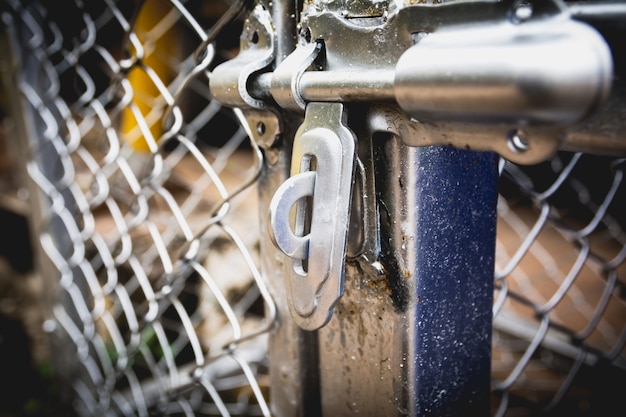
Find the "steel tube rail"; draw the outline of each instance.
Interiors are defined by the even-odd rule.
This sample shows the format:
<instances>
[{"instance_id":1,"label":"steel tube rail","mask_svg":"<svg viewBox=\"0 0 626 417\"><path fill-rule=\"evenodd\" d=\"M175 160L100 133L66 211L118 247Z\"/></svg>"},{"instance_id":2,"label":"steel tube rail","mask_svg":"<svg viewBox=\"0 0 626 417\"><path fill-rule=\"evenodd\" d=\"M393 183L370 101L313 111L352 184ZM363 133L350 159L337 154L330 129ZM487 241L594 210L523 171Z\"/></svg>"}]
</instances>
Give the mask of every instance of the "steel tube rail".
<instances>
[{"instance_id":1,"label":"steel tube rail","mask_svg":"<svg viewBox=\"0 0 626 417\"><path fill-rule=\"evenodd\" d=\"M395 98L393 81L395 74L393 70L367 70L363 71L313 71L303 73L299 83L299 91L302 97L308 102L394 102ZM260 99L268 99L272 97L271 84L273 73L263 73L251 79L250 90L251 95Z\"/></svg>"},{"instance_id":2,"label":"steel tube rail","mask_svg":"<svg viewBox=\"0 0 626 417\"><path fill-rule=\"evenodd\" d=\"M301 96L308 102L366 102L395 101L394 86L393 84L395 75L393 70L368 70L366 71L319 71L305 72L302 76L299 84ZM271 87L272 73L264 73L252 78L250 88L251 95L260 99L267 99L272 97Z\"/></svg>"},{"instance_id":3,"label":"steel tube rail","mask_svg":"<svg viewBox=\"0 0 626 417\"><path fill-rule=\"evenodd\" d=\"M405 112L421 121L458 121L487 124L512 123L523 125L566 126L579 122L594 112L608 98L612 83L613 65L610 51L604 40L594 29L583 23L572 21L552 25L543 21L516 26L499 24L479 29L460 28L431 34L404 52L393 67L382 69L373 69L295 72L284 81L284 71L264 75L255 82L251 92L265 98L269 94L281 104L286 89L292 88L286 97L298 95L307 102L396 101ZM214 84L216 97L233 101L233 87L225 84Z\"/></svg>"},{"instance_id":4,"label":"steel tube rail","mask_svg":"<svg viewBox=\"0 0 626 417\"><path fill-rule=\"evenodd\" d=\"M368 70L359 72L345 71L319 71L305 72L300 81L300 89L302 97L309 102L355 102L359 103L374 102L383 102L394 103L395 99L393 82L394 72L390 70ZM620 155L626 152L626 141L623 136L619 134L624 128L617 128L626 122L620 115L626 111L626 101L621 98L624 87L616 80L613 89L618 89L617 93L611 95L610 99L602 112L594 116L585 124L571 126L564 135L562 145L564 149L575 151L585 151L599 154ZM254 97L266 100L272 98L270 85L273 73L264 73L251 78L250 91Z\"/></svg>"},{"instance_id":5,"label":"steel tube rail","mask_svg":"<svg viewBox=\"0 0 626 417\"><path fill-rule=\"evenodd\" d=\"M328 82L329 74L324 72L309 72L304 74L300 82L300 87L304 98L310 102L321 101L348 102L353 101L395 101L394 79L395 75L393 71L379 70L371 70L369 71L336 71L330 75L332 82Z\"/></svg>"}]
</instances>

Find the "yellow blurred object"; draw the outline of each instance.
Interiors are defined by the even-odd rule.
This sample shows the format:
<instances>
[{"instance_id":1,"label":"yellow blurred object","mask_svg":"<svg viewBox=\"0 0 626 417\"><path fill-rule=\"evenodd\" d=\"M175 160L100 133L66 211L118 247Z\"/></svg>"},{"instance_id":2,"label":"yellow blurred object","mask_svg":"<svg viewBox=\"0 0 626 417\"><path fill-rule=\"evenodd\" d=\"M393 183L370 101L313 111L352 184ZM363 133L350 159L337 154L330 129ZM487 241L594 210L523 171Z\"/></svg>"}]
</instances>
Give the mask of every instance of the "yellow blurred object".
<instances>
[{"instance_id":1,"label":"yellow blurred object","mask_svg":"<svg viewBox=\"0 0 626 417\"><path fill-rule=\"evenodd\" d=\"M168 1L162 0L146 0L143 4L135 22L134 31L144 48L144 56L140 63L130 70L128 76L133 92L133 98L131 106L125 108L122 114L121 129L123 136L136 151L148 152L163 134L161 111L151 112L155 107L164 105L158 88L146 70L152 70L166 87L176 76L171 62L178 62L180 53L180 35L177 24L176 12Z\"/></svg>"}]
</instances>

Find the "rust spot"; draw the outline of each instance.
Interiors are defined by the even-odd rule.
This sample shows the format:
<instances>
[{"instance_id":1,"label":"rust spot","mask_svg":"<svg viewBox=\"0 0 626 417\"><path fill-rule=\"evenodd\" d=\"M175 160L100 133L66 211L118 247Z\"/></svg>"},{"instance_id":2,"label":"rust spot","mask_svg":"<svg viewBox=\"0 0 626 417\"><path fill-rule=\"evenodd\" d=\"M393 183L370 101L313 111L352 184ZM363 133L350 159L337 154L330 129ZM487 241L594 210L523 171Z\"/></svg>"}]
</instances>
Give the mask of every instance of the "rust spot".
<instances>
[{"instance_id":1,"label":"rust spot","mask_svg":"<svg viewBox=\"0 0 626 417\"><path fill-rule=\"evenodd\" d=\"M381 291L389 295L391 295L391 290L388 285L387 279L385 278L386 279L376 280L368 280L368 286L372 289L377 291Z\"/></svg>"},{"instance_id":2,"label":"rust spot","mask_svg":"<svg viewBox=\"0 0 626 417\"><path fill-rule=\"evenodd\" d=\"M379 260L385 267L387 273L383 280L377 281L379 290L383 289L387 295L391 297L392 304L397 311L405 311L408 306L408 297L409 297L407 285L402 278L405 272L411 273L402 269L399 266L396 259L392 256L386 257L384 253L381 253Z\"/></svg>"}]
</instances>

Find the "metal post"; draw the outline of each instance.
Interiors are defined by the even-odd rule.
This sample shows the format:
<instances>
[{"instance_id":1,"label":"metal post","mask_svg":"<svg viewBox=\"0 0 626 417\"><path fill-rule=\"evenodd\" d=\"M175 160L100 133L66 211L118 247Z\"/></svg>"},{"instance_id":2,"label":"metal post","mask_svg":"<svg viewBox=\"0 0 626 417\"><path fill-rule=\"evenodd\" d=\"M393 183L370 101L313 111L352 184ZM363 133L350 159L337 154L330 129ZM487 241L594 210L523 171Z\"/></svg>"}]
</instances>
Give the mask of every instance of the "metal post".
<instances>
[{"instance_id":1,"label":"metal post","mask_svg":"<svg viewBox=\"0 0 626 417\"><path fill-rule=\"evenodd\" d=\"M385 117L385 127L374 121L377 111L368 104L347 106L348 123L358 138L359 167L356 175L351 229L360 231L349 238L344 295L338 303L328 325L313 333L296 329L285 304L284 277L288 274L280 263L281 257L267 241L262 244L263 271L270 282L279 310L279 323L269 341L272 411L279 416L369 416L484 415L489 414L491 329L495 240L497 156L491 153L472 152L444 147L412 147L404 144L416 142L402 136L419 134L397 131L396 121ZM286 177L287 154L293 130L284 129L278 163L268 165L261 183L261 217L266 211L269 197ZM289 16L283 9L287 3L275 2L272 16ZM276 33L284 34L283 19L274 21ZM279 40L288 45L292 35L281 35ZM288 49L277 47L279 62ZM287 113L283 119L294 123L292 115Z\"/></svg>"},{"instance_id":2,"label":"metal post","mask_svg":"<svg viewBox=\"0 0 626 417\"><path fill-rule=\"evenodd\" d=\"M24 47L28 33L20 19L16 19L9 13L0 15L0 50L4 51L0 63L0 80L7 104L7 122L9 126L12 145L18 158L16 167L19 171L20 179L28 197L28 205L27 216L29 224L30 236L34 251L35 272L41 277L45 289L42 294L41 305L44 321L43 325L44 331L51 333L50 355L55 359L55 374L63 381L69 380L77 368L67 353L67 341L53 319L54 309L60 297L59 270L45 250L40 237L45 232L54 240L60 253L67 253L73 251L73 242L53 211L51 197L34 179L28 169L28 162L37 161L39 172L47 181L57 178L59 169L59 155L51 149L49 138L43 133L46 129L42 118L35 118L38 109L28 99L22 90L22 85L28 85L38 94L48 80L42 77L44 63L34 54ZM65 390L61 395L68 395Z\"/></svg>"},{"instance_id":3,"label":"metal post","mask_svg":"<svg viewBox=\"0 0 626 417\"><path fill-rule=\"evenodd\" d=\"M405 146L396 135L356 132L359 137L359 154L365 170L363 185L363 211L360 215L366 228L363 250L347 262L345 294L336 307L333 320L319 331L322 415L344 416L357 414L368 416L485 415L489 414L491 329L491 314L495 241L497 158L494 154L467 151L443 147L414 148Z\"/></svg>"},{"instance_id":4,"label":"metal post","mask_svg":"<svg viewBox=\"0 0 626 417\"><path fill-rule=\"evenodd\" d=\"M287 267L281 261L282 255L266 235L261 242L262 271L267 280L278 310L278 324L269 336L270 391L272 414L278 417L315 416L320 415L319 378L317 352L317 334L301 330L290 317L287 302L286 281ZM259 184L259 212L262 230L269 230L267 214L271 198L281 183L285 181L289 174L292 142L296 130L302 122L301 118L287 113L282 116L280 135L272 146L265 149L265 166ZM277 37L276 42L276 64L280 63L296 47L296 18L301 6L299 1L279 0L271 3L272 20Z\"/></svg>"},{"instance_id":5,"label":"metal post","mask_svg":"<svg viewBox=\"0 0 626 417\"><path fill-rule=\"evenodd\" d=\"M415 340L413 345L415 361L415 414L420 416L431 415L444 416L487 415L489 411L493 270L495 245L496 159L493 155L437 147L420 149L417 156L418 168L415 184L416 190L415 200L416 226L415 280L417 301L415 307Z\"/></svg>"}]
</instances>

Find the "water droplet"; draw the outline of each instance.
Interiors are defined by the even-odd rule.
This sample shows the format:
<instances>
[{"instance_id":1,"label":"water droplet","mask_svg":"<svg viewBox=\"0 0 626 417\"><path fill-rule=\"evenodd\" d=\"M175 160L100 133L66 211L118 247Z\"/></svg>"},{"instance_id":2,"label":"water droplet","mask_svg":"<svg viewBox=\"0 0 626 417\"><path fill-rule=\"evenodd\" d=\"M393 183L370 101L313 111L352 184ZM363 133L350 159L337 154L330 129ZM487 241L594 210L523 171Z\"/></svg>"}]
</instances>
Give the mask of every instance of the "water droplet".
<instances>
[{"instance_id":1,"label":"water droplet","mask_svg":"<svg viewBox=\"0 0 626 417\"><path fill-rule=\"evenodd\" d=\"M44 332L49 333L56 331L57 327L57 323L53 320L45 320L42 325L43 329Z\"/></svg>"},{"instance_id":2,"label":"water droplet","mask_svg":"<svg viewBox=\"0 0 626 417\"><path fill-rule=\"evenodd\" d=\"M203 377L204 371L203 369L198 367L199 368L197 368L193 370L193 378L197 380L199 380Z\"/></svg>"}]
</instances>

